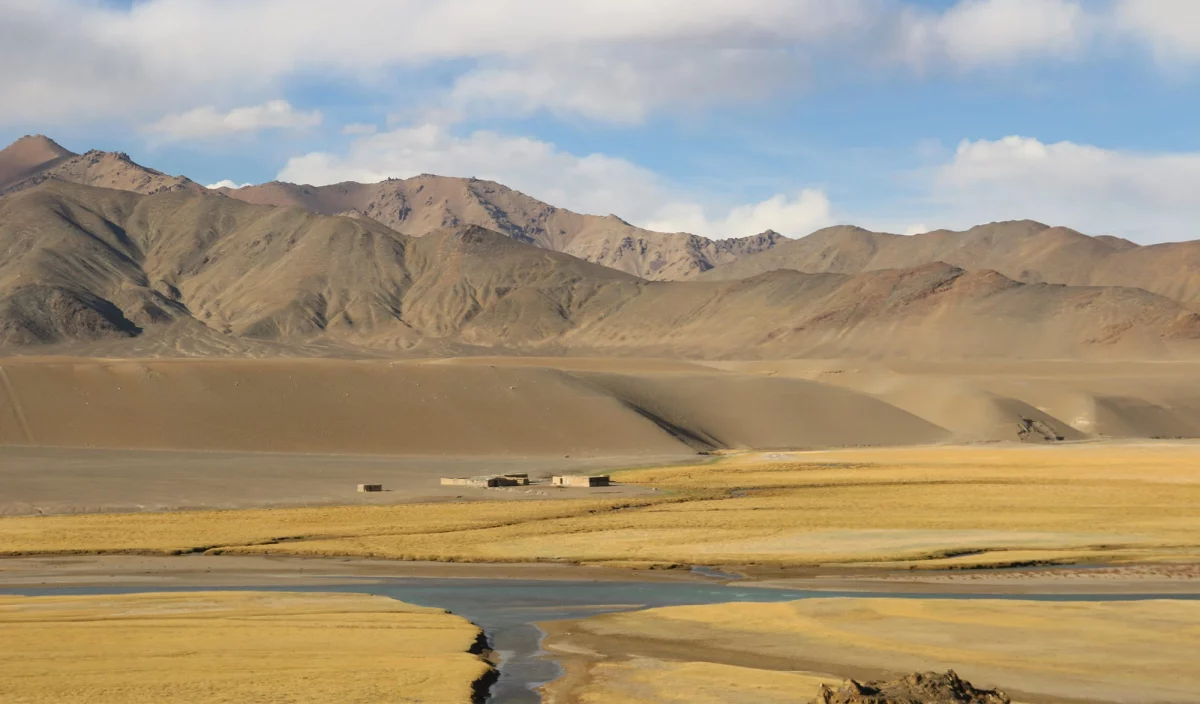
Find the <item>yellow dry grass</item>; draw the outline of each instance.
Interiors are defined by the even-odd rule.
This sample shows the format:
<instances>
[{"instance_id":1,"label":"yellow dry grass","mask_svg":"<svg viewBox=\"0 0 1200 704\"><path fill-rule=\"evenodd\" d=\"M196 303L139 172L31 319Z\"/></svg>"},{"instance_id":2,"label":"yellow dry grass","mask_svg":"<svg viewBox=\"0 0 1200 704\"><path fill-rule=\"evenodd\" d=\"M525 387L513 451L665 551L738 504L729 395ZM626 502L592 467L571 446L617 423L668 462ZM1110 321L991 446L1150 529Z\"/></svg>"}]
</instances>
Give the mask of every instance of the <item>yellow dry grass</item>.
<instances>
[{"instance_id":1,"label":"yellow dry grass","mask_svg":"<svg viewBox=\"0 0 1200 704\"><path fill-rule=\"evenodd\" d=\"M626 564L857 564L972 567L1034 562L1195 561L1200 553L1200 444L1145 443L1033 447L1003 446L829 451L778 455L741 455L698 466L636 470L617 474L617 480L665 489L657 497L644 499L452 504L0 519L0 554L47 554L71 552L159 552L212 550L225 553L319 556L344 555L404 559L474 561L565 561Z\"/></svg>"},{"instance_id":2,"label":"yellow dry grass","mask_svg":"<svg viewBox=\"0 0 1200 704\"><path fill-rule=\"evenodd\" d=\"M586 677L568 694L550 694L552 703L566 699L579 704L792 704L809 701L819 690L822 684L839 685L840 678L800 672L773 671L706 662L681 662L644 658L633 658L628 660L600 662L588 668Z\"/></svg>"},{"instance_id":3,"label":"yellow dry grass","mask_svg":"<svg viewBox=\"0 0 1200 704\"><path fill-rule=\"evenodd\" d=\"M1194 666L1200 649L1200 602L1172 601L1058 603L1004 600L894 599L811 599L777 604L728 604L666 608L599 616L560 625L550 647L571 652L603 642L605 653L632 653L670 648L675 658L695 661L695 674L682 673L670 681L680 701L686 701L691 688L704 693L711 685L706 679L723 673L725 687L741 694L727 701L751 701L758 683L767 681L758 669L714 670L706 664L760 659L782 664L797 662L829 672L903 672L953 669L975 684L1031 695L1086 701L1192 701L1200 686L1200 671ZM607 691L619 699L642 685L645 665L624 665L592 672L578 691L591 692L595 701L604 701ZM803 701L817 693L814 686L793 699Z\"/></svg>"},{"instance_id":4,"label":"yellow dry grass","mask_svg":"<svg viewBox=\"0 0 1200 704\"><path fill-rule=\"evenodd\" d=\"M489 666L470 652L480 631L461 617L376 596L337 594L232 593L231 592L70 597L0 597L0 630L4 635L4 647L0 649L0 699L11 704L87 703L98 704L256 702L472 702L473 684L488 672Z\"/></svg>"},{"instance_id":5,"label":"yellow dry grass","mask_svg":"<svg viewBox=\"0 0 1200 704\"><path fill-rule=\"evenodd\" d=\"M449 534L580 515L613 507L618 501L574 501L489 502L410 504L394 506L356 506L286 509L262 509L130 514L104 514L0 519L0 554L115 553L191 553L232 546L256 546L274 543L291 544L369 538L403 540L403 536Z\"/></svg>"}]
</instances>

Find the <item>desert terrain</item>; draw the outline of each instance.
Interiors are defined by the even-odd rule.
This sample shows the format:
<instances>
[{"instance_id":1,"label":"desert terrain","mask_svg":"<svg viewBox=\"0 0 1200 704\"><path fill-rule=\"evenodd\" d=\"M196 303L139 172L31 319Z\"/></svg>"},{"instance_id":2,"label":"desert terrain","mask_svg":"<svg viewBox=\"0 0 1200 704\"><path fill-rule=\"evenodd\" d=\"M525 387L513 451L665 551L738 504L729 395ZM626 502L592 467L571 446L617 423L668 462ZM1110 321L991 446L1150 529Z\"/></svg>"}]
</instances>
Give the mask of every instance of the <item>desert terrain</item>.
<instances>
[{"instance_id":1,"label":"desert terrain","mask_svg":"<svg viewBox=\"0 0 1200 704\"><path fill-rule=\"evenodd\" d=\"M492 181L431 176L318 186L277 182L219 190L140 165L122 152L71 151L35 135L0 151L0 622L19 646L0 659L0 690L22 702L77 701L777 702L815 700L821 685L948 670L1027 704L1200 702L1193 664L1200 655L1200 314L1194 242L1149 246L1024 220L906 237L839 225L792 241L771 230L725 241L642 229L620 219L565 211ZM441 485L440 478L527 473L532 484L491 489ZM557 474L610 475L610 487L558 488L549 479Z\"/></svg>"},{"instance_id":2,"label":"desert terrain","mask_svg":"<svg viewBox=\"0 0 1200 704\"><path fill-rule=\"evenodd\" d=\"M872 360L719 361L577 357L488 357L420 359L65 357L30 355L4 359L0 460L0 590L36 601L119 590L183 599L194 591L239 589L388 591L395 584L508 585L494 592L519 603L531 584L559 585L595 606L529 608L493 623L466 601L441 602L439 588L390 594L395 601L466 610L490 639L517 639L495 662L503 679L494 701L537 701L512 694L553 678L544 701L786 701L815 696L820 685L950 667L978 686L998 687L1022 703L1189 701L1192 644L1184 639L1200 593L1200 526L1194 517L1200 483L1193 365L1184 361L926 363ZM218 653L188 649L174 679L153 678L161 656L130 646L124 680L100 676L110 665L72 673L90 689L37 687L21 701L50 701L82 691L157 699L165 686L191 692ZM439 666L433 701L478 701L477 672ZM441 486L439 477L528 472L534 485L491 490ZM559 490L546 483L549 474L610 473L613 487ZM1018 647L1025 638L1086 659L1050 669ZM542 631L559 675L521 675ZM64 672L51 659L23 659L0 666L0 680L24 679L25 668ZM77 620L39 625L42 642L71 641ZM391 693L430 664L386 659L377 666L404 668ZM625 595L620 584L665 594L669 605L642 612L642 591ZM290 679L247 673L273 696L286 696ZM783 619L773 609L815 607L837 603L802 622ZM187 602L177 607L203 629L227 627ZM611 630L616 617L645 620L657 640L647 642L630 620ZM698 609L694 621L654 620L675 608ZM190 631L166 630L158 644L191 640ZM10 611L23 619L39 610L18 599ZM832 644L822 628L846 638L843 658ZM357 494L362 482L382 482L386 492ZM327 656L361 659L350 643ZM876 611L900 597L890 622ZM777 604L745 603L748 589ZM753 624L781 624L770 638ZM1124 669L1105 666L1114 661L1147 664ZM947 641L974 647L933 648Z\"/></svg>"}]
</instances>

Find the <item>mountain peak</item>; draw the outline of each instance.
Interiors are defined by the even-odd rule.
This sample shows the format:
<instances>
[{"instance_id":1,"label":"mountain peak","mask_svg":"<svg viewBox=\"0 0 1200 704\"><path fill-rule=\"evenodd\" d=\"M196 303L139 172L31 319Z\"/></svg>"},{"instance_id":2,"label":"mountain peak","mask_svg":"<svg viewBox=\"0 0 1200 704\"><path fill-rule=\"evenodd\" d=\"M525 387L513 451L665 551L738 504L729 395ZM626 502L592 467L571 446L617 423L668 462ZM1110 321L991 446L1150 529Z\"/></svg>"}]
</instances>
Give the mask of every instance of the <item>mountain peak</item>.
<instances>
[{"instance_id":1,"label":"mountain peak","mask_svg":"<svg viewBox=\"0 0 1200 704\"><path fill-rule=\"evenodd\" d=\"M55 180L147 194L176 190L203 191L202 187L186 178L171 176L135 163L127 153L91 149L81 156L69 151L41 134L22 138L0 153L0 194L23 190L49 180Z\"/></svg>"},{"instance_id":2,"label":"mountain peak","mask_svg":"<svg viewBox=\"0 0 1200 704\"><path fill-rule=\"evenodd\" d=\"M76 155L45 136L38 134L21 137L0 152L0 193L17 184L59 164Z\"/></svg>"},{"instance_id":3,"label":"mountain peak","mask_svg":"<svg viewBox=\"0 0 1200 704\"><path fill-rule=\"evenodd\" d=\"M33 134L20 137L7 147L4 151L15 148L44 150L49 153L53 153L59 156L73 156L74 154L60 145L52 139L42 134Z\"/></svg>"}]
</instances>

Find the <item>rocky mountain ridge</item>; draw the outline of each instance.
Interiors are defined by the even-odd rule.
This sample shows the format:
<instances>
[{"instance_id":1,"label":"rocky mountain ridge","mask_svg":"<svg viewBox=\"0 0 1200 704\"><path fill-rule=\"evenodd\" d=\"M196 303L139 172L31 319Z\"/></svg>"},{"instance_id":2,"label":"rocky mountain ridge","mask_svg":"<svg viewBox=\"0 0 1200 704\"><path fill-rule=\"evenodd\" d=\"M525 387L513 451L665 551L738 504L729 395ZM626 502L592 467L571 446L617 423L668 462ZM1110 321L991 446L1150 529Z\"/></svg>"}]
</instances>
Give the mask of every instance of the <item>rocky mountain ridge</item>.
<instances>
[{"instance_id":1,"label":"rocky mountain ridge","mask_svg":"<svg viewBox=\"0 0 1200 704\"><path fill-rule=\"evenodd\" d=\"M156 347L154 354L204 354L204 349L322 349L337 354L435 355L471 352L720 358L857 357L936 359L975 357L1026 358L1176 358L1193 355L1200 336L1200 315L1167 298L1131 288L1079 287L1021 283L991 271L971 272L942 263L853 274L807 274L783 269L729 281L651 282L470 224L444 228L420 238L405 236L373 220L319 215L301 209L252 205L209 192L165 191L150 196L50 180L0 200L0 348L15 350L112 340L122 355L138 354L151 341L185 331L195 342L189 349Z\"/></svg>"}]
</instances>

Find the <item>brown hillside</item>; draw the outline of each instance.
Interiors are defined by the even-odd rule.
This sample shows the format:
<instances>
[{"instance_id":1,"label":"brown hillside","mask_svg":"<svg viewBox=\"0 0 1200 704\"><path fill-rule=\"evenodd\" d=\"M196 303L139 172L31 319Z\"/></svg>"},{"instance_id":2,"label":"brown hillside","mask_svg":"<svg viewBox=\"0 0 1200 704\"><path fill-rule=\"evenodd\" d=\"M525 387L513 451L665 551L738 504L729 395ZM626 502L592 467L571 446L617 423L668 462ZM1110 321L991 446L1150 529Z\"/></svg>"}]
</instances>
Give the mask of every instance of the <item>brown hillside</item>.
<instances>
[{"instance_id":1,"label":"brown hillside","mask_svg":"<svg viewBox=\"0 0 1200 704\"><path fill-rule=\"evenodd\" d=\"M424 175L404 180L392 179L375 184L345 183L321 187L275 182L238 189L216 189L223 195L253 204L297 207L321 214L373 219L398 232L419 237L446 227L477 225L544 248L565 253L645 278L656 280L684 279L746 255L770 248L786 239L771 230L751 237L718 241L683 233L659 233L638 228L613 215L605 217L579 214L552 206L492 181ZM93 150L78 156L41 135L23 138L0 152L0 195L21 191L51 179L81 184L151 194L167 191L202 192L205 188L185 177L176 177L136 164L124 153Z\"/></svg>"},{"instance_id":2,"label":"brown hillside","mask_svg":"<svg viewBox=\"0 0 1200 704\"><path fill-rule=\"evenodd\" d=\"M491 181L423 175L408 179L393 179L373 184L345 183L319 187L275 182L239 189L218 189L222 195L255 204L299 207L316 213L376 221L401 234L420 237L446 228L474 225L550 250L564 253L650 280L725 280L746 278L781 268L810 273L852 274L889 269L909 269L940 261L973 272L992 270L1022 283L1054 283L1074 286L1135 287L1189 303L1200 302L1200 241L1144 246L1113 236L1090 237L1069 229L1027 221L992 223L961 232L941 230L911 237L872 232L852 226L829 227L798 240L789 240L772 231L745 238L716 241L684 233L657 233L638 228L613 215L602 217L562 210ZM77 156L44 136L24 137L0 152L0 195L18 192L50 179L149 194L170 191L204 192L200 184L138 165L125 154L93 151Z\"/></svg>"},{"instance_id":3,"label":"brown hillside","mask_svg":"<svg viewBox=\"0 0 1200 704\"><path fill-rule=\"evenodd\" d=\"M877 233L846 225L823 229L802 239L786 241L768 251L750 255L701 275L701 279L742 279L779 268L812 273L856 273L883 269L910 268L940 261L972 271L995 270L1012 279L1028 283L1053 283L1077 286L1122 286L1139 288L1183 301L1200 301L1200 241L1143 246L1112 236L1091 237L1066 228L1051 227L1028 220L982 225L961 233L943 230L912 236Z\"/></svg>"},{"instance_id":4,"label":"brown hillside","mask_svg":"<svg viewBox=\"0 0 1200 704\"><path fill-rule=\"evenodd\" d=\"M1175 354L1179 344L1200 336L1200 316L1165 298L1136 289L1021 284L994 272L969 272L940 263L912 269L865 272L857 275L809 274L782 270L731 282L684 282L646 286L645 293L585 330L590 342L612 353L632 349L661 354L684 348L699 357L816 358L856 357L934 359L972 357L1057 358L1097 357L1156 357ZM565 338L571 344L583 330Z\"/></svg>"},{"instance_id":5,"label":"brown hillside","mask_svg":"<svg viewBox=\"0 0 1200 704\"><path fill-rule=\"evenodd\" d=\"M0 152L0 193L22 181L43 171L51 169L76 155L43 135L32 135L21 138Z\"/></svg>"},{"instance_id":6,"label":"brown hillside","mask_svg":"<svg viewBox=\"0 0 1200 704\"><path fill-rule=\"evenodd\" d=\"M49 138L38 135L22 138L0 152L0 195L21 191L49 180L58 180L73 183L149 194L177 190L199 192L206 189L185 177L171 176L135 163L124 153L93 150L81 155L66 150Z\"/></svg>"},{"instance_id":7,"label":"brown hillside","mask_svg":"<svg viewBox=\"0 0 1200 704\"><path fill-rule=\"evenodd\" d=\"M740 239L716 241L684 233L659 233L638 228L613 215L605 217L584 215L552 206L497 183L482 180L423 175L407 179L392 179L374 184L344 183L321 187L275 182L238 189L218 189L230 197L257 204L294 206L329 215L355 212L378 221L399 232L418 237L445 227L475 224L519 240L653 280L685 279L751 253L769 249L786 238L772 231Z\"/></svg>"},{"instance_id":8,"label":"brown hillside","mask_svg":"<svg viewBox=\"0 0 1200 704\"><path fill-rule=\"evenodd\" d=\"M1136 289L1020 283L995 272L970 272L942 263L853 274L804 274L786 270L735 281L650 282L475 226L446 227L418 240L396 232L373 220L319 215L304 210L251 205L209 193L167 192L149 196L51 181L0 200L0 343L8 348L139 338L125 353L160 336L190 339L185 355L266 345L326 354L332 349L433 355L485 351L708 357L866 356L935 359L966 357L1053 358L1161 358L1191 355L1200 331L1200 317L1175 301Z\"/></svg>"}]
</instances>

